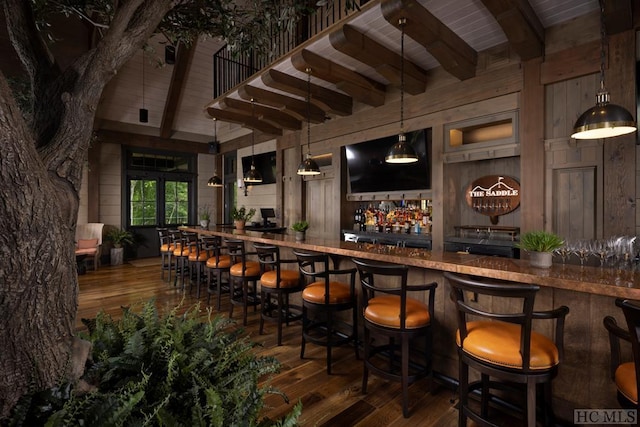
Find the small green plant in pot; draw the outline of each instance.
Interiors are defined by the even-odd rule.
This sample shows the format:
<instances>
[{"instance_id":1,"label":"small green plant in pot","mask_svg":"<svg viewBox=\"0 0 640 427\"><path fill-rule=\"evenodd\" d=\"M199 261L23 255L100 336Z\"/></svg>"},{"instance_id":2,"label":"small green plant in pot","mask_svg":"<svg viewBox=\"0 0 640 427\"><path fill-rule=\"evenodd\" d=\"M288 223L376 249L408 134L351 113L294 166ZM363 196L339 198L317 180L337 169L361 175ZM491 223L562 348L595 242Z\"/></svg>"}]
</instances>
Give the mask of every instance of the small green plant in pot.
<instances>
[{"instance_id":1,"label":"small green plant in pot","mask_svg":"<svg viewBox=\"0 0 640 427\"><path fill-rule=\"evenodd\" d=\"M302 221L298 221L293 224L292 224L291 228L295 231L295 236L296 240L300 241L305 239L305 233L308 228L309 228L309 224L307 221L303 220Z\"/></svg>"},{"instance_id":2,"label":"small green plant in pot","mask_svg":"<svg viewBox=\"0 0 640 427\"><path fill-rule=\"evenodd\" d=\"M525 233L520 236L520 240L518 247L530 253L530 263L533 267L548 268L552 265L552 255L554 251L564 245L563 239L554 233L539 230Z\"/></svg>"},{"instance_id":3,"label":"small green plant in pot","mask_svg":"<svg viewBox=\"0 0 640 427\"><path fill-rule=\"evenodd\" d=\"M199 218L201 227L205 229L208 228L210 221L211 215L210 208L208 204L205 204L199 208Z\"/></svg>"},{"instance_id":4,"label":"small green plant in pot","mask_svg":"<svg viewBox=\"0 0 640 427\"><path fill-rule=\"evenodd\" d=\"M234 207L231 213L231 217L234 222L235 228L240 230L244 228L245 223L251 219L254 215L256 211L253 207L247 210L244 206L240 207L241 208Z\"/></svg>"},{"instance_id":5,"label":"small green plant in pot","mask_svg":"<svg viewBox=\"0 0 640 427\"><path fill-rule=\"evenodd\" d=\"M110 265L119 265L123 264L124 254L124 246L128 245L133 246L135 242L133 233L119 228L113 228L108 231L105 237L107 241L110 241L113 245L110 251Z\"/></svg>"}]
</instances>

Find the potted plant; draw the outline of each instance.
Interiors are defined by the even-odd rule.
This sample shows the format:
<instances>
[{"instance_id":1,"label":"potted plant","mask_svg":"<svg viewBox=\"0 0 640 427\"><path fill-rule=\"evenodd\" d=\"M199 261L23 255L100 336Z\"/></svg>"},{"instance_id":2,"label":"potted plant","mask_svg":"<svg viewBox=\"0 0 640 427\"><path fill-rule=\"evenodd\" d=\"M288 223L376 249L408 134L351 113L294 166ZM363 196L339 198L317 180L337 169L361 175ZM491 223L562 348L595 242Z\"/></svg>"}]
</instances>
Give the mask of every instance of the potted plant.
<instances>
[{"instance_id":1,"label":"potted plant","mask_svg":"<svg viewBox=\"0 0 640 427\"><path fill-rule=\"evenodd\" d=\"M562 238L552 232L540 231L531 231L521 235L518 247L530 253L530 265L534 267L543 268L549 268L552 264L552 255L555 250L563 246L564 242Z\"/></svg>"},{"instance_id":2,"label":"potted plant","mask_svg":"<svg viewBox=\"0 0 640 427\"><path fill-rule=\"evenodd\" d=\"M199 214L200 226L204 229L208 229L210 221L211 215L210 208L208 204L205 204L199 208Z\"/></svg>"},{"instance_id":3,"label":"potted plant","mask_svg":"<svg viewBox=\"0 0 640 427\"><path fill-rule=\"evenodd\" d=\"M241 208L234 207L231 213L232 220L234 221L235 228L239 230L244 229L245 223L253 217L256 211L253 207L247 210L244 206L240 207Z\"/></svg>"},{"instance_id":4,"label":"potted plant","mask_svg":"<svg viewBox=\"0 0 640 427\"><path fill-rule=\"evenodd\" d=\"M123 246L128 245L132 245L135 243L133 234L131 232L118 228L111 228L106 234L105 239L113 243L113 248L111 248L110 253L110 261L111 265L121 265L123 262L123 254L124 250Z\"/></svg>"},{"instance_id":5,"label":"potted plant","mask_svg":"<svg viewBox=\"0 0 640 427\"><path fill-rule=\"evenodd\" d=\"M294 223L291 227L295 232L295 237L296 241L301 241L305 240L305 233L308 228L309 228L309 224L306 220L302 220Z\"/></svg>"}]
</instances>

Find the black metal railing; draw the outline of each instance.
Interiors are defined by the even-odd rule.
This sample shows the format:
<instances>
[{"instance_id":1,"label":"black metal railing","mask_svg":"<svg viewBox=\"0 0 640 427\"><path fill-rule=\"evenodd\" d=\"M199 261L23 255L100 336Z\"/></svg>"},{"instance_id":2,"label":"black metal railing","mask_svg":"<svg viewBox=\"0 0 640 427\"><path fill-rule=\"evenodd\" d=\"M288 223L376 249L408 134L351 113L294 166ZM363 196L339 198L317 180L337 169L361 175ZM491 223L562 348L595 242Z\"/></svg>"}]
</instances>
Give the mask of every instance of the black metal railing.
<instances>
[{"instance_id":1,"label":"black metal railing","mask_svg":"<svg viewBox=\"0 0 640 427\"><path fill-rule=\"evenodd\" d=\"M346 11L346 5L350 2L355 3L359 7L365 4L370 0L332 0L328 5L319 8L315 14L305 18L299 22L295 31L289 32L281 32L274 34L271 53L269 57L261 57L256 54L235 55L225 46L213 54L213 80L214 84L213 95L215 99L246 80L254 74L266 67L272 61L285 55L299 45L350 14L354 13L358 10L352 7Z\"/></svg>"}]
</instances>

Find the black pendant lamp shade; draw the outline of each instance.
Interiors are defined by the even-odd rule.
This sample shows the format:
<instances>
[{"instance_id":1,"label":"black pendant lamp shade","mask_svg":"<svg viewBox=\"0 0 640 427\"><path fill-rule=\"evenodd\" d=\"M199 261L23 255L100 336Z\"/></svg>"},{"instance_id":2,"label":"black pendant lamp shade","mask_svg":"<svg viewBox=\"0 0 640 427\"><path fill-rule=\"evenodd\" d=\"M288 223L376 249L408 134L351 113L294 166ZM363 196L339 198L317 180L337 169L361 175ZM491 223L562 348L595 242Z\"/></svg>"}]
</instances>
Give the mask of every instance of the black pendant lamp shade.
<instances>
[{"instance_id":1,"label":"black pendant lamp shade","mask_svg":"<svg viewBox=\"0 0 640 427\"><path fill-rule=\"evenodd\" d=\"M307 176L319 175L321 173L320 169L318 165L313 159L311 155L310 148L310 105L311 91L310 84L311 68L307 68L306 71L308 75L307 84L307 155L304 161L302 161L298 167L297 172L298 175Z\"/></svg>"},{"instance_id":2,"label":"black pendant lamp shade","mask_svg":"<svg viewBox=\"0 0 640 427\"><path fill-rule=\"evenodd\" d=\"M571 137L577 139L596 139L613 137L630 133L636 131L636 124L631 113L621 106L610 103L610 95L605 86L604 69L605 71L605 50L607 43L604 19L604 2L601 0L600 5L601 12L600 17L601 42L600 87L596 95L596 105L585 112L577 119Z\"/></svg>"},{"instance_id":3,"label":"black pendant lamp shade","mask_svg":"<svg viewBox=\"0 0 640 427\"><path fill-rule=\"evenodd\" d=\"M218 176L217 171L217 160L214 160L214 173L212 177L208 180L207 186L212 187L222 187L222 179ZM214 141L217 145L218 142L217 137L217 120L218 119L214 118Z\"/></svg>"},{"instance_id":4,"label":"black pendant lamp shade","mask_svg":"<svg viewBox=\"0 0 640 427\"><path fill-rule=\"evenodd\" d=\"M627 134L636 131L636 125L630 112L621 106L609 103L610 96L606 89L601 89L596 96L596 105L583 113L577 120L574 126L574 132L571 137L577 139L592 139L607 138Z\"/></svg>"},{"instance_id":5,"label":"black pendant lamp shade","mask_svg":"<svg viewBox=\"0 0 640 427\"><path fill-rule=\"evenodd\" d=\"M254 129L252 132L252 156L251 167L249 171L245 175L243 181L247 183L261 183L263 179L259 171L255 168L254 157L255 133ZM252 118L256 117L255 116L254 111L254 100L252 97L251 101L252 113Z\"/></svg>"},{"instance_id":6,"label":"black pendant lamp shade","mask_svg":"<svg viewBox=\"0 0 640 427\"><path fill-rule=\"evenodd\" d=\"M399 25L401 29L401 76L400 99L400 125L401 129L398 138L398 142L392 146L385 157L385 161L388 163L402 164L418 162L418 157L413 148L406 141L406 136L404 132L404 48L404 27L407 19L403 18L399 18Z\"/></svg>"}]
</instances>

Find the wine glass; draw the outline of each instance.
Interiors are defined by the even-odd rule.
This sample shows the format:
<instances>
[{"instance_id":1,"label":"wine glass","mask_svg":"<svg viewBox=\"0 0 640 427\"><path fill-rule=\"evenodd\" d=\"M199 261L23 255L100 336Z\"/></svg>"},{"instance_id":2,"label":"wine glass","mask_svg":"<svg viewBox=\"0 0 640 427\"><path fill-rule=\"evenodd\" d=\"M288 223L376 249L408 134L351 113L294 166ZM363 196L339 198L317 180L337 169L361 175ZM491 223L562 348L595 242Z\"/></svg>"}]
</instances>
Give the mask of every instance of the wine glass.
<instances>
[{"instance_id":1,"label":"wine glass","mask_svg":"<svg viewBox=\"0 0 640 427\"><path fill-rule=\"evenodd\" d=\"M562 246L554 251L555 253L561 257L562 264L564 265L566 262L567 258L571 255L572 251L572 250L569 245L571 245L570 244L566 238Z\"/></svg>"},{"instance_id":2,"label":"wine glass","mask_svg":"<svg viewBox=\"0 0 640 427\"><path fill-rule=\"evenodd\" d=\"M590 250L589 246L588 241L582 239L576 241L574 245L574 252L578 257L580 261L580 265L583 266L590 254Z\"/></svg>"}]
</instances>

